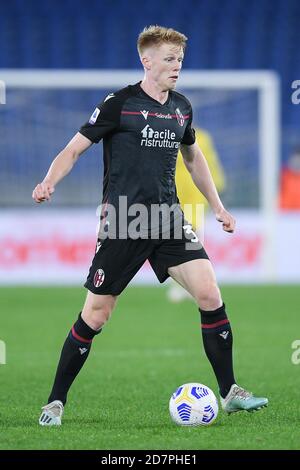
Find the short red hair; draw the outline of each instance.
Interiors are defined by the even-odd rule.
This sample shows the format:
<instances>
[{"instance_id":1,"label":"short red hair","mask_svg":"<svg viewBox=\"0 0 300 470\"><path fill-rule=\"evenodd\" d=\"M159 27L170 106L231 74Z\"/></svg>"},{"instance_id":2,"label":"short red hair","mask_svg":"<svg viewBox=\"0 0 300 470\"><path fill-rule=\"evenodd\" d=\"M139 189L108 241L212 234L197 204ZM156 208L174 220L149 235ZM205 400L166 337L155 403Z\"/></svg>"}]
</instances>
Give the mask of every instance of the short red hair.
<instances>
[{"instance_id":1,"label":"short red hair","mask_svg":"<svg viewBox=\"0 0 300 470\"><path fill-rule=\"evenodd\" d=\"M183 48L185 50L187 38L185 35L171 28L168 28L156 25L152 25L145 28L139 35L137 43L138 53L139 51L140 56L144 53L145 49L152 46L159 46L164 43L173 44Z\"/></svg>"}]
</instances>

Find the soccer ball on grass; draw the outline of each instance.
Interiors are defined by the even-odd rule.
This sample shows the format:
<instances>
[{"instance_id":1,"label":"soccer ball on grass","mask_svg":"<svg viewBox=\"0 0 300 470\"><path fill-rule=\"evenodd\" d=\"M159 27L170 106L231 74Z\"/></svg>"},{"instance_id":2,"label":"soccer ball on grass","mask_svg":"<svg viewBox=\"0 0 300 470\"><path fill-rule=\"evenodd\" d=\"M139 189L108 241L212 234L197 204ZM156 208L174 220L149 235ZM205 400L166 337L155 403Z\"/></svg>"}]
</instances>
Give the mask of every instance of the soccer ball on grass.
<instances>
[{"instance_id":1,"label":"soccer ball on grass","mask_svg":"<svg viewBox=\"0 0 300 470\"><path fill-rule=\"evenodd\" d=\"M217 417L218 413L218 402L216 397L212 390L205 385L198 383L188 383L180 386L172 395L169 402L169 409L171 418L176 424L184 426L192 426L209 425L213 423Z\"/></svg>"}]
</instances>

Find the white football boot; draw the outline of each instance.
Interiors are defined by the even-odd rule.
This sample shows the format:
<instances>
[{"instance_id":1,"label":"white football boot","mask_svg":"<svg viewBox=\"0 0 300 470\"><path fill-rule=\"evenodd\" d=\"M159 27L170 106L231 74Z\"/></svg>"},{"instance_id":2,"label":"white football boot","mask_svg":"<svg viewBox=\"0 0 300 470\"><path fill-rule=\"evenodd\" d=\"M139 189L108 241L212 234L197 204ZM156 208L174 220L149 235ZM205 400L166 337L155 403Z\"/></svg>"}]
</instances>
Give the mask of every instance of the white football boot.
<instances>
[{"instance_id":1,"label":"white football boot","mask_svg":"<svg viewBox=\"0 0 300 470\"><path fill-rule=\"evenodd\" d=\"M42 426L54 426L52 425L60 426L61 424L61 419L63 414L64 408L63 404L60 400L56 400L42 407L42 413L39 419L39 424Z\"/></svg>"},{"instance_id":2,"label":"white football boot","mask_svg":"<svg viewBox=\"0 0 300 470\"><path fill-rule=\"evenodd\" d=\"M235 384L233 384L228 394L224 399L221 396L221 406L225 412L230 413L241 411L247 411L249 412L258 410L268 405L268 399L264 397L256 397L250 392Z\"/></svg>"}]
</instances>

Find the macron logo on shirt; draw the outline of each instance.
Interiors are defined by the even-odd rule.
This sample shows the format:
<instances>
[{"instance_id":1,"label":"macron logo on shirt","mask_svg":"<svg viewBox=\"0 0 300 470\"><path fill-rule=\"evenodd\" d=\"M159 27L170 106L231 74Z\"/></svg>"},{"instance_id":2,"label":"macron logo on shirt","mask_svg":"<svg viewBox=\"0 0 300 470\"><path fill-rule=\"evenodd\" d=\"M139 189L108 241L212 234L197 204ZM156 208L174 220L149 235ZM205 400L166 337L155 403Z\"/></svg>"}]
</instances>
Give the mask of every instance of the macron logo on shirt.
<instances>
[{"instance_id":1,"label":"macron logo on shirt","mask_svg":"<svg viewBox=\"0 0 300 470\"><path fill-rule=\"evenodd\" d=\"M114 93L110 93L109 96L108 94L104 100L104 103L110 99L114 97L115 97Z\"/></svg>"},{"instance_id":2,"label":"macron logo on shirt","mask_svg":"<svg viewBox=\"0 0 300 470\"><path fill-rule=\"evenodd\" d=\"M149 111L143 110L144 111L141 110L140 112L143 116L146 121L149 113Z\"/></svg>"}]
</instances>

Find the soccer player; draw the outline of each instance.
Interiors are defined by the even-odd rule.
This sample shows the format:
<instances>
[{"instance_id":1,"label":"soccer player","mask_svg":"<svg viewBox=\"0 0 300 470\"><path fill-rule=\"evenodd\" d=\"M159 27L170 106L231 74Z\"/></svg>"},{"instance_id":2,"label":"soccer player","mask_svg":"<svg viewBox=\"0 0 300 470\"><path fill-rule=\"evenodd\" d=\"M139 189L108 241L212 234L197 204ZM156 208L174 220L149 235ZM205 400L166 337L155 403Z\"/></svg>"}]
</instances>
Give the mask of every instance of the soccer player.
<instances>
[{"instance_id":1,"label":"soccer player","mask_svg":"<svg viewBox=\"0 0 300 470\"><path fill-rule=\"evenodd\" d=\"M68 391L88 357L93 339L99 334L112 313L117 298L143 264L148 259L159 281L163 282L170 276L183 286L196 300L201 315L202 331L205 352L212 366L218 383L223 409L228 413L243 410L252 411L267 405L268 399L255 397L236 383L233 370L232 351L232 332L212 266L206 253L192 229L185 221L177 199L174 177L177 154L180 147L185 163L195 184L207 199L216 217L226 232L234 232L235 219L224 207L219 197L204 157L195 140L195 135L192 126L192 108L188 100L182 95L174 91L181 70L187 38L182 34L170 28L151 26L138 35L138 51L144 70L144 77L142 81L110 94L97 107L88 121L53 161L43 181L35 187L32 197L38 203L49 200L58 182L69 173L79 156L93 144L103 139L104 157L103 209L101 216L101 227L95 253L85 285L88 290L83 308L65 340L59 361L53 386L47 404L43 407L39 423L46 426L60 425ZM145 216L139 218L140 228L138 237L136 220L133 216L136 204ZM160 212L159 223L150 214L158 208ZM129 209L124 218L124 198ZM165 207L174 209L168 212Z\"/></svg>"}]
</instances>

